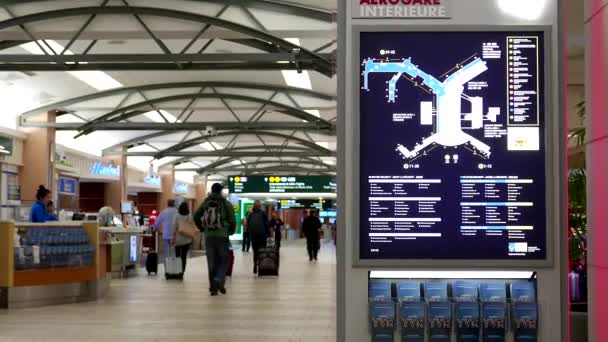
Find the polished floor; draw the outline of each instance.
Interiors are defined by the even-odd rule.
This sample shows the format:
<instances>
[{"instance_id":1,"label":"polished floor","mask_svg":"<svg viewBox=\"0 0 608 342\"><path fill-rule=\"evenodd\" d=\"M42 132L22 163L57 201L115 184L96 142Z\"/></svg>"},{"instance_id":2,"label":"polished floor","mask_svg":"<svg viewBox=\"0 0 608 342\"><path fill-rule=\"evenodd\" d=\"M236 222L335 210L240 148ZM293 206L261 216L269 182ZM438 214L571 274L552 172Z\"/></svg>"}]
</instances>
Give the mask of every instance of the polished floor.
<instances>
[{"instance_id":1,"label":"polished floor","mask_svg":"<svg viewBox=\"0 0 608 342\"><path fill-rule=\"evenodd\" d=\"M0 341L80 342L89 341L115 342L122 341L138 341L257 342L335 342L335 251L332 244L324 244L317 263L309 263L303 241L297 241L285 245L281 250L281 273L279 278L258 278L253 276L251 256L237 251L234 276L227 285L228 296L209 297L204 258L189 259L185 282L166 281L161 277L147 277L142 270L137 277L113 281L108 295L103 301L22 310L0 311Z\"/></svg>"}]
</instances>

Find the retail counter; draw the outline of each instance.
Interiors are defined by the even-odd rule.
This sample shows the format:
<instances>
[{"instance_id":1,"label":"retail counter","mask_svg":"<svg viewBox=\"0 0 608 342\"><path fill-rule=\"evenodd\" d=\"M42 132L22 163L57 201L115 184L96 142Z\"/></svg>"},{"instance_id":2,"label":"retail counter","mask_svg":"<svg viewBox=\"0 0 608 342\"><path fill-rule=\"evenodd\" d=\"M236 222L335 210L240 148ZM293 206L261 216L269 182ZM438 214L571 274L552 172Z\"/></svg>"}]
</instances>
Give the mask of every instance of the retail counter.
<instances>
[{"instance_id":1,"label":"retail counter","mask_svg":"<svg viewBox=\"0 0 608 342\"><path fill-rule=\"evenodd\" d=\"M103 296L109 287L110 281L105 234L100 231L96 222L76 222L18 223L7 221L0 221L0 309L38 306L96 300Z\"/></svg>"},{"instance_id":2,"label":"retail counter","mask_svg":"<svg viewBox=\"0 0 608 342\"><path fill-rule=\"evenodd\" d=\"M109 234L113 237L110 241L111 243L111 268L113 273L119 275L120 277L136 274L142 253L142 246L144 229L136 228L112 227L100 227L100 230Z\"/></svg>"}]
</instances>

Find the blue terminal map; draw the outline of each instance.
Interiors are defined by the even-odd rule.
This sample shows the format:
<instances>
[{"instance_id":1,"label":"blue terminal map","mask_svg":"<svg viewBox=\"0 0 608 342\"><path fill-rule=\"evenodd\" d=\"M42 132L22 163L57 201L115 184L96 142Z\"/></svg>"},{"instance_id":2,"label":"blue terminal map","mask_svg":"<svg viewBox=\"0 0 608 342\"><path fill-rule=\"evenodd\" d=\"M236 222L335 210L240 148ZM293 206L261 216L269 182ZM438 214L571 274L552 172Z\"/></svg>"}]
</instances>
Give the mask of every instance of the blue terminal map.
<instances>
[{"instance_id":1,"label":"blue terminal map","mask_svg":"<svg viewBox=\"0 0 608 342\"><path fill-rule=\"evenodd\" d=\"M544 33L538 32L362 32L360 38L361 82L360 107L360 259L438 259L541 260L546 258L544 89Z\"/></svg>"}]
</instances>

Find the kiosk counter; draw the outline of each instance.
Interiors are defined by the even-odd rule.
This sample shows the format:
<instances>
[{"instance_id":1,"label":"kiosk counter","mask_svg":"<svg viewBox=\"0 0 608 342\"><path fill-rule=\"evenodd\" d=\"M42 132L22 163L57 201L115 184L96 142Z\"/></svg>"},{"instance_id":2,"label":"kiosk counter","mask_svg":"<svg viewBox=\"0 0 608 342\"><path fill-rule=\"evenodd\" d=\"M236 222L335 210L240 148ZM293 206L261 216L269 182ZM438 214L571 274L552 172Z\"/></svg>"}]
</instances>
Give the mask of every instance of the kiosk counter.
<instances>
[{"instance_id":1,"label":"kiosk counter","mask_svg":"<svg viewBox=\"0 0 608 342\"><path fill-rule=\"evenodd\" d=\"M17 223L3 220L0 224L0 307L5 309L48 305L97 300L103 297L109 287L110 277L109 243L106 239L106 234L99 230L97 222L58 222L36 223Z\"/></svg>"}]
</instances>

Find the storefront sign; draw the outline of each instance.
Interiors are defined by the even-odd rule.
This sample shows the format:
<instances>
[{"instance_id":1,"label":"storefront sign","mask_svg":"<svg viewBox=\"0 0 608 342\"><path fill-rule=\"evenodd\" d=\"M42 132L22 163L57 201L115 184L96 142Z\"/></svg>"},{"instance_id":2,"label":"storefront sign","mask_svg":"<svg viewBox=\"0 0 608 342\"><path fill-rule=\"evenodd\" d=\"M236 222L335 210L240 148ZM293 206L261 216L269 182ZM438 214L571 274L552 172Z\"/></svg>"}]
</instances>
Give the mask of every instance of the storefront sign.
<instances>
[{"instance_id":1,"label":"storefront sign","mask_svg":"<svg viewBox=\"0 0 608 342\"><path fill-rule=\"evenodd\" d=\"M358 2L353 9L353 18L399 18L418 19L429 18L450 19L450 13L449 0L354 0Z\"/></svg>"},{"instance_id":2,"label":"storefront sign","mask_svg":"<svg viewBox=\"0 0 608 342\"><path fill-rule=\"evenodd\" d=\"M58 183L59 193L68 194L75 194L76 192L76 183L77 183L76 179L61 177L58 179Z\"/></svg>"},{"instance_id":3,"label":"storefront sign","mask_svg":"<svg viewBox=\"0 0 608 342\"><path fill-rule=\"evenodd\" d=\"M146 176L144 180L145 183L148 184L160 187L161 185L161 181L160 177L156 176Z\"/></svg>"},{"instance_id":4,"label":"storefront sign","mask_svg":"<svg viewBox=\"0 0 608 342\"><path fill-rule=\"evenodd\" d=\"M178 193L188 193L188 185L183 183L176 183L174 189L175 192Z\"/></svg>"},{"instance_id":5,"label":"storefront sign","mask_svg":"<svg viewBox=\"0 0 608 342\"><path fill-rule=\"evenodd\" d=\"M116 177L120 177L120 166L114 166L109 164L105 164L101 162L97 162L90 168L90 173L96 175L109 176Z\"/></svg>"},{"instance_id":6,"label":"storefront sign","mask_svg":"<svg viewBox=\"0 0 608 342\"><path fill-rule=\"evenodd\" d=\"M12 137L0 136L0 156L11 156L13 152L13 139Z\"/></svg>"},{"instance_id":7,"label":"storefront sign","mask_svg":"<svg viewBox=\"0 0 608 342\"><path fill-rule=\"evenodd\" d=\"M230 193L336 193L336 184L335 177L331 176L234 176L229 178L228 186Z\"/></svg>"}]
</instances>

